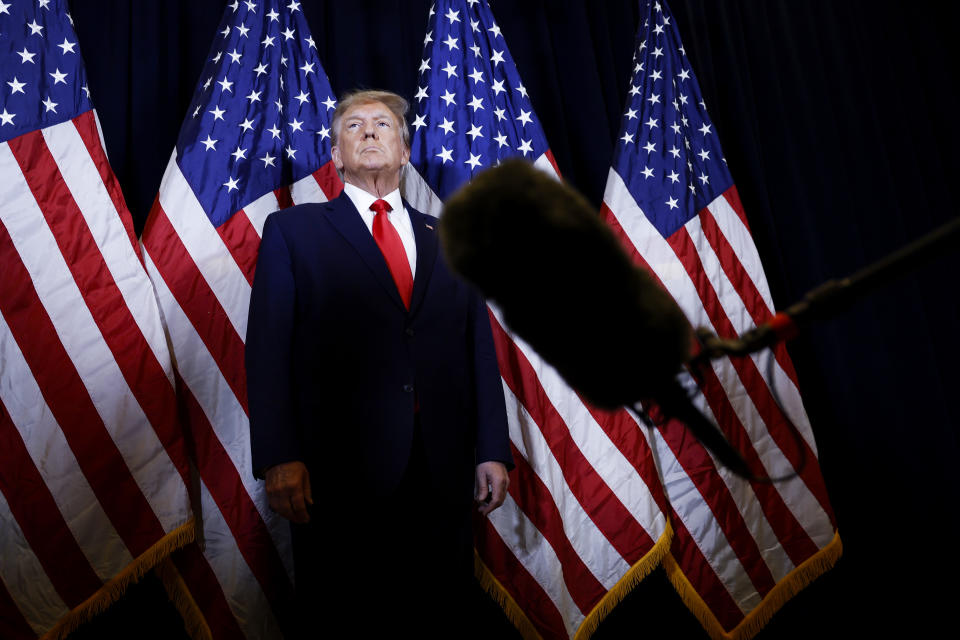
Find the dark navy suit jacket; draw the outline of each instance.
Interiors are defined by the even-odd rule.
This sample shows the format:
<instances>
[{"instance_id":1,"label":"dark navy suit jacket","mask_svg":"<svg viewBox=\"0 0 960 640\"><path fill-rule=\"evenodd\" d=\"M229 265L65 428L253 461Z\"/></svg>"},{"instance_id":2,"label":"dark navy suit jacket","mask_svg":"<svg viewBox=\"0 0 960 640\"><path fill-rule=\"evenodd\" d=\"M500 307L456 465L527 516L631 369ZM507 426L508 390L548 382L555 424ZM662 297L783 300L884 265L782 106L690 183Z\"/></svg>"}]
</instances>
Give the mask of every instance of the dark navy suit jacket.
<instances>
[{"instance_id":1,"label":"dark navy suit jacket","mask_svg":"<svg viewBox=\"0 0 960 640\"><path fill-rule=\"evenodd\" d=\"M246 346L246 358L253 466L257 476L268 466L297 459L305 462L310 470L314 499L324 494L324 479L329 472L341 492L345 481L353 490L385 497L396 487L406 467L413 439L416 402L427 465L433 479L458 495L471 495L474 464L497 459L512 467L502 389L486 308L478 292L450 273L438 248L434 219L408 207L418 251L410 310L406 309L380 251L351 200L345 194L329 203L301 205L270 215L265 224L251 298Z\"/></svg>"}]
</instances>

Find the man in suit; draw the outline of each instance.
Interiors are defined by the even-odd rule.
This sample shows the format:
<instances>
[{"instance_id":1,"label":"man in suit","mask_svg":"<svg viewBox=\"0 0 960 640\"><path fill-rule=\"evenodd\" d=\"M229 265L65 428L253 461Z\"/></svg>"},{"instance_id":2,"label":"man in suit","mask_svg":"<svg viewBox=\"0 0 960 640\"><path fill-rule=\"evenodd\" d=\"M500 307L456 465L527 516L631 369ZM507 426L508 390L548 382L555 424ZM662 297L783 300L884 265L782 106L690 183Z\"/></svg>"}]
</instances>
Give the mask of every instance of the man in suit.
<instances>
[{"instance_id":1,"label":"man in suit","mask_svg":"<svg viewBox=\"0 0 960 640\"><path fill-rule=\"evenodd\" d=\"M470 514L471 495L483 517L504 501L511 459L502 390L486 308L477 292L449 272L439 251L434 220L406 205L399 195L400 168L410 159L405 99L387 92L363 91L343 97L332 121L332 156L345 181L344 193L328 203L303 205L270 215L265 224L250 304L246 359L254 473L265 478L270 507L292 523L297 590L300 609L333 599L340 614L371 597L370 591L425 576L433 589L422 594L411 588L391 589L378 605L388 613L360 620L360 627L440 629L461 605L472 564Z\"/></svg>"}]
</instances>

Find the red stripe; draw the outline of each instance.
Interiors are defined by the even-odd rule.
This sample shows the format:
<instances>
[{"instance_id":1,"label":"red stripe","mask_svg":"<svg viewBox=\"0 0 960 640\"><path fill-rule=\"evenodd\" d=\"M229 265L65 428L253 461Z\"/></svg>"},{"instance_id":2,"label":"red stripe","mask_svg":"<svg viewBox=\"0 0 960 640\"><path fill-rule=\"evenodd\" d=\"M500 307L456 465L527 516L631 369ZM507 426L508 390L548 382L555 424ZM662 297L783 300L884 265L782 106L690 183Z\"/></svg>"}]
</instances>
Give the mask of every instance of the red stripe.
<instances>
[{"instance_id":1,"label":"red stripe","mask_svg":"<svg viewBox=\"0 0 960 640\"><path fill-rule=\"evenodd\" d=\"M240 210L217 228L223 242L244 274L248 282L252 287L260 241L260 237L244 211Z\"/></svg>"},{"instance_id":2,"label":"red stripe","mask_svg":"<svg viewBox=\"0 0 960 640\"><path fill-rule=\"evenodd\" d=\"M720 229L712 212L705 208L700 213L701 229L717 257L724 272L737 291L754 324L758 326L769 321L773 314L754 283L744 268L737 254ZM777 347L773 351L775 358L794 385L798 386L797 376L790 358L782 344L778 343Z\"/></svg>"},{"instance_id":3,"label":"red stripe","mask_svg":"<svg viewBox=\"0 0 960 640\"><path fill-rule=\"evenodd\" d=\"M144 245L167 286L199 335L243 409L247 412L247 403L243 340L237 333L226 313L171 224L159 201L155 200L143 232Z\"/></svg>"},{"instance_id":4,"label":"red stripe","mask_svg":"<svg viewBox=\"0 0 960 640\"><path fill-rule=\"evenodd\" d=\"M729 359L753 403L768 432L784 456L799 473L800 477L828 515L833 520L828 496L814 453L779 408L767 384L751 357ZM718 335L725 337L736 337L736 332L723 310L716 293L703 268L693 242L686 228L681 228L667 239L693 282L703 305ZM748 435L741 424L723 421L719 424L731 441L744 454L755 455ZM804 547L813 541L803 542L802 538L810 539L792 516L797 530L787 538ZM721 387L718 394L726 396Z\"/></svg>"},{"instance_id":5,"label":"red stripe","mask_svg":"<svg viewBox=\"0 0 960 640\"><path fill-rule=\"evenodd\" d=\"M133 556L139 556L164 535L162 526L131 475L126 463L105 427L36 292L4 225L0 224L0 262L5 268L4 277L0 279L0 308L33 374L46 402L59 425L84 474L112 523Z\"/></svg>"},{"instance_id":6,"label":"red stripe","mask_svg":"<svg viewBox=\"0 0 960 640\"><path fill-rule=\"evenodd\" d=\"M288 186L282 186L274 190L274 194L276 198L278 205L277 209L280 210L293 206L293 202L290 187Z\"/></svg>"},{"instance_id":7,"label":"red stripe","mask_svg":"<svg viewBox=\"0 0 960 640\"><path fill-rule=\"evenodd\" d=\"M776 581L765 562L755 540L727 486L719 475L711 458L682 422L670 419L667 424L659 427L659 432L712 513L717 523L757 591L765 596L775 585Z\"/></svg>"},{"instance_id":8,"label":"red stripe","mask_svg":"<svg viewBox=\"0 0 960 640\"><path fill-rule=\"evenodd\" d=\"M724 192L723 196L740 219L741 222L746 230L750 233L750 228L739 195L738 191L735 185L731 185L731 187Z\"/></svg>"},{"instance_id":9,"label":"red stripe","mask_svg":"<svg viewBox=\"0 0 960 640\"><path fill-rule=\"evenodd\" d=\"M214 640L247 640L230 608L223 590L206 558L199 549L196 543L191 543L174 552L171 557L205 620Z\"/></svg>"},{"instance_id":10,"label":"red stripe","mask_svg":"<svg viewBox=\"0 0 960 640\"><path fill-rule=\"evenodd\" d=\"M37 636L14 602L3 581L0 579L0 638L7 640L35 640Z\"/></svg>"},{"instance_id":11,"label":"red stripe","mask_svg":"<svg viewBox=\"0 0 960 640\"><path fill-rule=\"evenodd\" d=\"M532 366L506 333L491 312L490 317L500 370L504 380L538 426L558 463L570 490L599 529L617 551L629 564L633 564L653 548L654 541L589 463L570 436L568 427L547 396Z\"/></svg>"},{"instance_id":12,"label":"red stripe","mask_svg":"<svg viewBox=\"0 0 960 640\"><path fill-rule=\"evenodd\" d=\"M189 476L187 458L182 434L177 417L174 390L128 307L79 208L74 200L40 132L32 132L7 142L17 162L96 324L119 369L167 453L186 482ZM93 124L92 113L88 111L87 124ZM142 287L148 286L144 272Z\"/></svg>"},{"instance_id":13,"label":"red stripe","mask_svg":"<svg viewBox=\"0 0 960 640\"><path fill-rule=\"evenodd\" d=\"M502 585L509 590L511 596L545 640L569 640L561 613L552 600L536 579L530 574L505 543L489 519L483 518L479 525L474 526L477 536L476 544L482 559L488 568Z\"/></svg>"},{"instance_id":14,"label":"red stripe","mask_svg":"<svg viewBox=\"0 0 960 640\"><path fill-rule=\"evenodd\" d=\"M339 196L343 188L343 183L332 160L331 160L313 172L312 175L329 201Z\"/></svg>"},{"instance_id":15,"label":"red stripe","mask_svg":"<svg viewBox=\"0 0 960 640\"><path fill-rule=\"evenodd\" d=\"M244 559L264 592L279 621L289 619L284 614L293 598L293 589L281 559L265 523L244 486L239 472L234 465L193 393L178 377L178 391L186 406L192 433L198 470L203 481L220 510ZM247 425L231 425L238 429L245 429Z\"/></svg>"},{"instance_id":16,"label":"red stripe","mask_svg":"<svg viewBox=\"0 0 960 640\"><path fill-rule=\"evenodd\" d=\"M509 487L509 493L525 514L554 550L563 568L563 580L573 600L581 611L588 612L597 604L607 591L583 561L572 545L564 530L563 519L547 487L515 446L511 442L511 449L516 466Z\"/></svg>"},{"instance_id":17,"label":"red stripe","mask_svg":"<svg viewBox=\"0 0 960 640\"><path fill-rule=\"evenodd\" d=\"M60 597L72 610L103 585L73 536L56 503L53 496L35 465L20 434L1 400L0 402L0 489L6 498L10 511L19 524L25 538Z\"/></svg>"},{"instance_id":18,"label":"red stripe","mask_svg":"<svg viewBox=\"0 0 960 640\"><path fill-rule=\"evenodd\" d=\"M547 149L543 154L547 159L550 163L556 172L557 176L561 176L561 174L555 158L550 149Z\"/></svg>"},{"instance_id":19,"label":"red stripe","mask_svg":"<svg viewBox=\"0 0 960 640\"><path fill-rule=\"evenodd\" d=\"M723 583L719 578L675 511L671 519L674 530L674 535L671 547L671 555L696 592L709 607L711 612L725 630L731 630L745 618L743 613Z\"/></svg>"}]
</instances>

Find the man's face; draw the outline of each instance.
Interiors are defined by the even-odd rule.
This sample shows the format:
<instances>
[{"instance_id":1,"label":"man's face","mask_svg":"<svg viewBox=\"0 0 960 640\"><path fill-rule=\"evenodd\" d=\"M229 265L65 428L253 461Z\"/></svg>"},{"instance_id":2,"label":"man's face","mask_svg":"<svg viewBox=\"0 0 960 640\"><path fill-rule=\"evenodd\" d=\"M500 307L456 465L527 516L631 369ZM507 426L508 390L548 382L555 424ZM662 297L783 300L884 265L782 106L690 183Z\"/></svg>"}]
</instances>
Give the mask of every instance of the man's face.
<instances>
[{"instance_id":1,"label":"man's face","mask_svg":"<svg viewBox=\"0 0 960 640\"><path fill-rule=\"evenodd\" d=\"M339 123L340 129L336 146L332 147L332 155L335 165L347 176L355 174L387 172L397 172L409 160L409 150L403 142L401 129L392 113L387 106L379 102L352 106L342 117Z\"/></svg>"}]
</instances>

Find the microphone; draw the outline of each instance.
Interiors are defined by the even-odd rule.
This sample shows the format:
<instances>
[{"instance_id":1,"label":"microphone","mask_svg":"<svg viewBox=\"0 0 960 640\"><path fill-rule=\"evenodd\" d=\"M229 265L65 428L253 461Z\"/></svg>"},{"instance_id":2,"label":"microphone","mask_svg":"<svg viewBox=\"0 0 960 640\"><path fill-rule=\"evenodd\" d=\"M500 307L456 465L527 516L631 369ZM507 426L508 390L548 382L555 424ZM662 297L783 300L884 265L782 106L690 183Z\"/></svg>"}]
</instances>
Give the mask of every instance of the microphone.
<instances>
[{"instance_id":1,"label":"microphone","mask_svg":"<svg viewBox=\"0 0 960 640\"><path fill-rule=\"evenodd\" d=\"M676 302L643 270L634 265L617 238L580 194L522 160L509 159L477 176L448 200L439 222L440 238L449 266L501 308L506 323L560 373L567 383L597 407L611 409L652 400L658 404L665 417L682 420L696 437L726 466L742 477L754 478L745 462L714 425L695 408L675 377L690 358L694 340L692 328Z\"/></svg>"}]
</instances>

